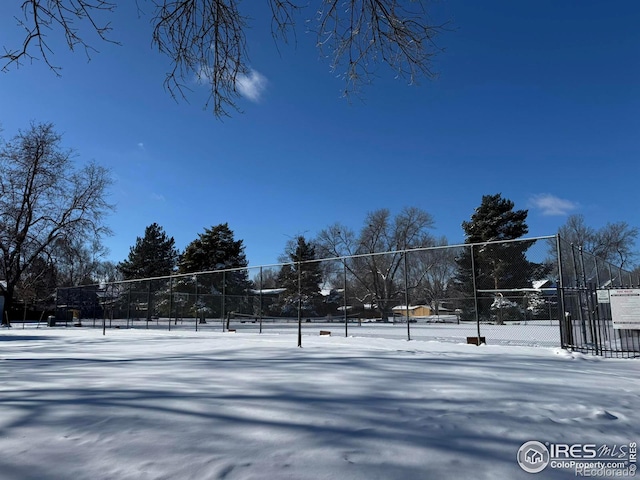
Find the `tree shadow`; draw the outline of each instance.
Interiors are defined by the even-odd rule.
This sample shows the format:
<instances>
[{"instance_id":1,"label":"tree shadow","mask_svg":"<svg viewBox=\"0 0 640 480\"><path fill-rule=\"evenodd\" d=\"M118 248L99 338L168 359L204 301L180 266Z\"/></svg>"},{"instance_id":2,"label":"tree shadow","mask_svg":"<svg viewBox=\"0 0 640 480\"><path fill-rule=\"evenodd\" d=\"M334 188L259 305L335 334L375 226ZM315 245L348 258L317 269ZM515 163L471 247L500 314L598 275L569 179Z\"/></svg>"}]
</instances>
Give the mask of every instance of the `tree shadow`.
<instances>
[{"instance_id":1,"label":"tree shadow","mask_svg":"<svg viewBox=\"0 0 640 480\"><path fill-rule=\"evenodd\" d=\"M606 374L598 363L575 369L573 385L567 385L557 373L569 363L561 358L495 354L450 356L411 351L382 351L355 356L313 347L305 350L262 347L253 349L218 346L205 353L137 354L127 358L75 357L4 359L9 385L1 390L0 410L11 413L10 419L0 424L0 439L16 438L32 428L51 437L41 440L52 454L64 456L65 448L74 448L74 459L90 463L100 456L99 442L82 444L83 439L110 437L124 446L116 450L125 464L139 464L149 441L155 442L155 452L173 459L194 454L203 459L218 457L238 467L237 453L258 458L263 450L280 452L296 465L296 454L312 451L351 470L351 478L452 478L469 473L470 466L492 465L476 472L504 472L503 478L529 475L518 468L514 457L520 445L528 440L557 441L573 436L578 442L637 437L640 429L622 415L618 421L588 415L595 410L618 404L624 393L604 384L596 399L589 376ZM65 472L65 461L49 471L34 458L21 459L22 464L7 456L0 457L0 469L16 478L52 479ZM547 471L544 478L566 478L566 472ZM626 394L630 409L637 397L637 388ZM415 452L419 458L406 458L407 452ZM582 417L574 413L583 406Z\"/></svg>"}]
</instances>

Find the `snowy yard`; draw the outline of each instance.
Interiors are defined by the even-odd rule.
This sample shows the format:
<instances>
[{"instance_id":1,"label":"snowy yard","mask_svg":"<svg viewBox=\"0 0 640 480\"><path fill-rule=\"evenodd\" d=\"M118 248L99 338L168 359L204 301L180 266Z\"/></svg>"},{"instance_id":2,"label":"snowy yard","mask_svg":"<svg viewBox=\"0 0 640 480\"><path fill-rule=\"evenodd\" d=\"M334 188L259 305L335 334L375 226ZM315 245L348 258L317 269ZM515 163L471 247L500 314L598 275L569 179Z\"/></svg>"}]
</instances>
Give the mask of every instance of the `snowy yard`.
<instances>
[{"instance_id":1,"label":"snowy yard","mask_svg":"<svg viewBox=\"0 0 640 480\"><path fill-rule=\"evenodd\" d=\"M620 445L640 441L640 360L605 359L566 352L558 348L492 345L477 347L464 344L384 338L305 335L301 350L292 334L202 331L112 330L65 328L15 328L0 330L0 476L1 480L106 479L459 479L575 478L573 471L548 468L538 474L525 473L516 462L517 450L526 441Z\"/></svg>"}]
</instances>

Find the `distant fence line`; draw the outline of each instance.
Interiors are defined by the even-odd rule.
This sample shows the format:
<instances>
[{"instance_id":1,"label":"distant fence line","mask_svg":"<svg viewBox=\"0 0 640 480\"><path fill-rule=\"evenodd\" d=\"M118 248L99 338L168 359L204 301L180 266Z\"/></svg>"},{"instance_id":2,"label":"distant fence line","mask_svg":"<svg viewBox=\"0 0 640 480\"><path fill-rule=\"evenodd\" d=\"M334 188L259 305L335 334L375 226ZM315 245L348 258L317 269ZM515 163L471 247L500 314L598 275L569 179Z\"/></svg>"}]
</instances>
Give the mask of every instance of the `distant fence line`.
<instances>
[{"instance_id":1,"label":"distant fence line","mask_svg":"<svg viewBox=\"0 0 640 480\"><path fill-rule=\"evenodd\" d=\"M420 248L248 267L242 267L58 289L55 321L104 328L137 328L215 330L224 332L297 333L299 345L303 334L326 332L397 338L466 341L468 337L485 337L487 342L507 344L555 346L608 356L636 356L640 351L637 330L620 331L613 328L610 313L605 306L588 309L585 305L595 306L593 298L597 289L639 285L640 280L632 274L593 257L556 236ZM305 280L318 277L322 279L315 287Z\"/></svg>"}]
</instances>

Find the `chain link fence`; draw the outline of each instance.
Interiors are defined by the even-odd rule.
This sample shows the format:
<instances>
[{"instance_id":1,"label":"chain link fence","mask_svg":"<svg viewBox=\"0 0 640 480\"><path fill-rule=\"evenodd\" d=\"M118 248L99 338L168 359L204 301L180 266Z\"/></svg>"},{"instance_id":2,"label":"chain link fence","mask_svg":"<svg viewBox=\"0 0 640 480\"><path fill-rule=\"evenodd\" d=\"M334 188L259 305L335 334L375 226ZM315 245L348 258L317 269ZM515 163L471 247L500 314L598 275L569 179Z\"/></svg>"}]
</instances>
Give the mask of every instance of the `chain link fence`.
<instances>
[{"instance_id":1,"label":"chain link fence","mask_svg":"<svg viewBox=\"0 0 640 480\"><path fill-rule=\"evenodd\" d=\"M624 291L638 299L637 305L633 308L636 317L640 316L640 276L595 256L578 246L569 243L559 238L559 276L562 280L562 292L565 316L562 323L562 346L571 350L611 357L640 357L640 330L615 327L611 308L611 292ZM640 321L636 320L638 326Z\"/></svg>"},{"instance_id":2,"label":"chain link fence","mask_svg":"<svg viewBox=\"0 0 640 480\"><path fill-rule=\"evenodd\" d=\"M126 328L174 330L179 329L226 332L297 335L299 345L304 335L336 335L445 341L460 343L479 343L554 347L561 345L561 306L558 280L560 272L556 236L527 239L413 249L283 264L222 270L58 289L55 324L70 325L107 329Z\"/></svg>"}]
</instances>

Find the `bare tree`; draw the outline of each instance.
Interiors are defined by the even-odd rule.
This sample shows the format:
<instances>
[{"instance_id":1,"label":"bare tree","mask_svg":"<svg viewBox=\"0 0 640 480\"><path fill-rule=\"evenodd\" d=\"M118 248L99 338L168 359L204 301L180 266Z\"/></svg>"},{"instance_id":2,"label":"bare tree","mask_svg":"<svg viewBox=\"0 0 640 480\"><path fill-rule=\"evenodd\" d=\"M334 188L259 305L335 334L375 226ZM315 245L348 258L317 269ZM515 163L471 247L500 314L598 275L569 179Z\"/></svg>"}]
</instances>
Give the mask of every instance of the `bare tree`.
<instances>
[{"instance_id":1,"label":"bare tree","mask_svg":"<svg viewBox=\"0 0 640 480\"><path fill-rule=\"evenodd\" d=\"M576 214L568 216L566 223L559 228L558 233L560 237L568 243L572 243L578 246L582 246L586 250L590 252L593 250L593 240L596 233L594 229L585 224L585 220L583 215Z\"/></svg>"},{"instance_id":2,"label":"bare tree","mask_svg":"<svg viewBox=\"0 0 640 480\"><path fill-rule=\"evenodd\" d=\"M23 320L28 309L34 310L38 310L42 312L41 319L46 310L51 310L55 303L55 292L57 280L57 274L55 266L51 262L39 257L23 272L18 287L23 305Z\"/></svg>"},{"instance_id":3,"label":"bare tree","mask_svg":"<svg viewBox=\"0 0 640 480\"><path fill-rule=\"evenodd\" d=\"M432 57L440 51L433 39L444 29L444 25L432 24L425 8L426 0L317 0L313 2L290 0L268 0L272 15L271 32L275 40L287 42L288 34L295 31L297 13L305 8L314 9L313 19L305 25L317 35L317 45L322 55L328 58L332 69L345 80L345 95L358 91L363 84L369 83L379 63L386 63L398 75L413 83L420 77L433 78ZM152 3L152 44L168 57L171 65L165 79L165 87L174 98L184 97L194 76L209 85L214 114L219 117L228 116L230 110L238 111L238 80L250 71L245 32L248 20L239 10L240 0L136 0L141 14L143 3ZM117 2L104 0L24 0L21 5L22 15L16 16L17 23L24 31L23 44L16 48L5 48L3 71L26 60L42 58L51 69L59 73L51 58L54 54L46 35L50 31L62 31L69 49L83 48L88 56L95 49L80 30L83 25L94 31L101 40L117 43L110 36L113 27L104 18L115 11Z\"/></svg>"},{"instance_id":4,"label":"bare tree","mask_svg":"<svg viewBox=\"0 0 640 480\"><path fill-rule=\"evenodd\" d=\"M639 228L630 226L625 222L618 222L614 223L609 223L604 227L598 230L594 239L594 255L604 258L621 269L627 269L632 266L637 257L637 253L634 249L635 243L639 234Z\"/></svg>"},{"instance_id":5,"label":"bare tree","mask_svg":"<svg viewBox=\"0 0 640 480\"><path fill-rule=\"evenodd\" d=\"M581 247L586 251L620 268L632 268L638 254L634 249L640 230L636 227L632 227L625 222L610 223L597 230L587 226L582 215L571 215L565 224L559 228L558 234L565 241Z\"/></svg>"},{"instance_id":6,"label":"bare tree","mask_svg":"<svg viewBox=\"0 0 640 480\"><path fill-rule=\"evenodd\" d=\"M391 309L397 301L402 299L404 284L402 279L404 270L404 250L434 245L434 240L428 231L433 225L433 220L430 214L418 208L413 207L405 209L394 218L388 210L382 209L370 213L365 220L365 224L358 236L351 230L344 226L336 224L320 232L316 241L321 257L353 257L343 259L343 263L350 275L356 280L355 291L361 293L360 302L374 305L383 318L387 318L391 313Z\"/></svg>"},{"instance_id":7,"label":"bare tree","mask_svg":"<svg viewBox=\"0 0 640 480\"><path fill-rule=\"evenodd\" d=\"M75 171L71 162L72 152L61 148L61 136L54 132L53 124L32 124L27 131L18 133L13 139L0 147L0 274L6 283L0 289L5 298L5 308L9 308L13 300L16 287L24 273L37 262L51 262L59 251L61 242L71 245L81 241L97 241L109 231L102 223L104 216L111 207L106 200L107 188L111 184L107 170L93 163Z\"/></svg>"},{"instance_id":8,"label":"bare tree","mask_svg":"<svg viewBox=\"0 0 640 480\"><path fill-rule=\"evenodd\" d=\"M84 239L78 238L61 238L52 245L51 254L52 260L56 267L58 286L62 287L66 287L98 283L104 276L104 270L109 270L110 266L110 262L102 260L109 251L97 238L88 243Z\"/></svg>"},{"instance_id":9,"label":"bare tree","mask_svg":"<svg viewBox=\"0 0 640 480\"><path fill-rule=\"evenodd\" d=\"M408 275L412 296L416 300L429 304L438 315L443 300L447 298L447 292L456 272L456 257L459 252L459 248L449 248L446 237L441 237L435 241L434 248L409 252Z\"/></svg>"}]
</instances>

